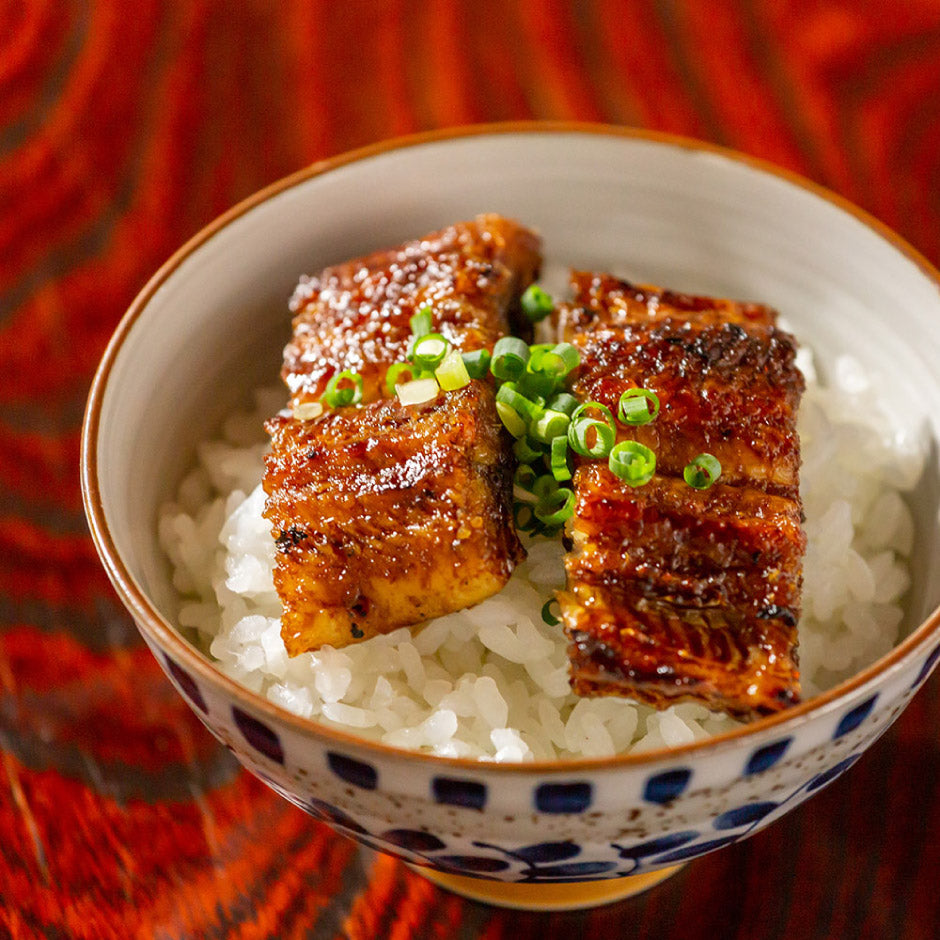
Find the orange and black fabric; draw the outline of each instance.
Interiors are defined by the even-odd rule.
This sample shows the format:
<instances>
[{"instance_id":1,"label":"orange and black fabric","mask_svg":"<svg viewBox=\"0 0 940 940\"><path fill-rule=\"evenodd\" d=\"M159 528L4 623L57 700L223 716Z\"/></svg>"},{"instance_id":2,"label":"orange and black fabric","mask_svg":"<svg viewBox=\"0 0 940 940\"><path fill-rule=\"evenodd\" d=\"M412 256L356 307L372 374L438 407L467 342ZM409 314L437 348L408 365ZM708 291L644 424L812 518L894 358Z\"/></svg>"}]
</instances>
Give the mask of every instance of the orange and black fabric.
<instances>
[{"instance_id":1,"label":"orange and black fabric","mask_svg":"<svg viewBox=\"0 0 940 940\"><path fill-rule=\"evenodd\" d=\"M612 907L552 916L495 910L446 894L395 860L362 852L251 778L203 728L164 677L108 583L83 519L78 474L80 423L93 371L122 313L146 280L175 249L216 215L269 182L324 157L409 132L471 123L535 118L607 122L673 132L733 147L807 176L867 209L940 263L940 4L932 0L376 0L8 0L0 3L0 938L239 938L513 938L741 938L934 937L940 918L939 685L930 681L877 746L850 773L770 829L690 865L654 890Z\"/></svg>"}]
</instances>

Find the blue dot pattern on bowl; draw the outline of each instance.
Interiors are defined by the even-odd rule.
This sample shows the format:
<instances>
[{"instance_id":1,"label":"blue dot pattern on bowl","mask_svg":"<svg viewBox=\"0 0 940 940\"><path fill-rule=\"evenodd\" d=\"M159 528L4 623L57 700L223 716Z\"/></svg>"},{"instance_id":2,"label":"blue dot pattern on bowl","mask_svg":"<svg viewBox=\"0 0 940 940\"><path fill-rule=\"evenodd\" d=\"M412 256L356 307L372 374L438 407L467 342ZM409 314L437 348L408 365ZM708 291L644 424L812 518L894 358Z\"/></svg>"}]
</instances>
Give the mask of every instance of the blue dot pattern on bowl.
<instances>
[{"instance_id":1,"label":"blue dot pattern on bowl","mask_svg":"<svg viewBox=\"0 0 940 940\"><path fill-rule=\"evenodd\" d=\"M367 829L354 820L347 814L341 810L323 801L311 798L300 805L311 815L321 820L340 827L350 832L368 835Z\"/></svg>"},{"instance_id":2,"label":"blue dot pattern on bowl","mask_svg":"<svg viewBox=\"0 0 940 940\"><path fill-rule=\"evenodd\" d=\"M569 839L564 841L542 842L510 849L483 842L474 842L475 846L502 854L506 859L522 863L524 867L516 873L521 875L520 881L567 881L580 880L612 872L619 866L614 860L570 861L581 854L583 848Z\"/></svg>"},{"instance_id":3,"label":"blue dot pattern on bowl","mask_svg":"<svg viewBox=\"0 0 940 940\"><path fill-rule=\"evenodd\" d=\"M376 789L378 782L378 773L372 765L332 751L327 753L327 760L330 770L337 776L349 783L362 789L371 790Z\"/></svg>"},{"instance_id":4,"label":"blue dot pattern on bowl","mask_svg":"<svg viewBox=\"0 0 940 940\"><path fill-rule=\"evenodd\" d=\"M457 873L463 873L472 872L481 874L486 873L494 873L507 870L510 866L506 860L484 856L458 855L434 856L434 865L446 871Z\"/></svg>"},{"instance_id":5,"label":"blue dot pattern on bowl","mask_svg":"<svg viewBox=\"0 0 940 940\"><path fill-rule=\"evenodd\" d=\"M586 810L591 806L593 799L593 789L590 783L584 782L572 782L560 784L548 783L539 785L534 792L534 800L536 809L541 812L552 814L580 813Z\"/></svg>"},{"instance_id":6,"label":"blue dot pattern on bowl","mask_svg":"<svg viewBox=\"0 0 940 940\"><path fill-rule=\"evenodd\" d=\"M556 863L570 860L581 853L581 847L569 839L563 841L543 842L521 847L509 852L496 846L492 846L481 843L474 843L480 847L491 848L505 852L531 866L549 863Z\"/></svg>"},{"instance_id":7,"label":"blue dot pattern on bowl","mask_svg":"<svg viewBox=\"0 0 940 940\"><path fill-rule=\"evenodd\" d=\"M832 781L855 763L857 759L861 756L859 752L846 758L827 770L820 773L813 777L811 781L805 787L807 793L812 792L819 789Z\"/></svg>"},{"instance_id":8,"label":"blue dot pattern on bowl","mask_svg":"<svg viewBox=\"0 0 940 940\"><path fill-rule=\"evenodd\" d=\"M205 714L209 712L203 696L193 677L168 656L164 655L164 661L170 674L176 681L186 698Z\"/></svg>"},{"instance_id":9,"label":"blue dot pattern on bowl","mask_svg":"<svg viewBox=\"0 0 940 940\"><path fill-rule=\"evenodd\" d=\"M368 846L399 856L407 861L448 871L526 882L560 882L615 877L690 860L742 839L783 811L795 799L801 800L834 780L859 758L861 749L787 794L777 794L779 801L754 801L731 807L700 828L666 832L633 844L627 840L587 846L573 840L543 841L521 846L453 839L441 831L431 832L424 828L376 827L348 814L347 810L318 799L297 800L265 774L255 771L308 812ZM583 813L596 804L596 793L590 781L577 780L537 782L531 791L532 810L545 815ZM473 779L433 775L429 786L435 803L481 811L486 810L489 795L487 785ZM662 807L687 794L693 779L693 768L680 766L647 777L642 786L643 799ZM325 760L334 777L363 790L379 790L379 771L371 763L329 750ZM233 707L234 722L252 749L283 765L284 755L278 736L261 721ZM789 751L794 739L787 736L758 747L746 757L738 779L744 780L778 765ZM879 696L872 695L839 716L831 738L837 740L861 726L873 712ZM181 680L168 661L168 667L181 688L187 688L186 677ZM928 674L933 663L923 665L922 675ZM930 654L934 661L940 656L940 647Z\"/></svg>"},{"instance_id":10,"label":"blue dot pattern on bowl","mask_svg":"<svg viewBox=\"0 0 940 940\"><path fill-rule=\"evenodd\" d=\"M669 864L688 860L730 844L741 838L742 834L736 834L719 838L702 841L667 852L659 856L655 860L657 864Z\"/></svg>"},{"instance_id":11,"label":"blue dot pattern on bowl","mask_svg":"<svg viewBox=\"0 0 940 940\"><path fill-rule=\"evenodd\" d=\"M646 782L644 788L644 799L650 802L661 804L668 803L677 797L686 789L692 776L692 770L684 767L651 776Z\"/></svg>"},{"instance_id":12,"label":"blue dot pattern on bowl","mask_svg":"<svg viewBox=\"0 0 940 940\"><path fill-rule=\"evenodd\" d=\"M912 684L911 689L916 688L923 683L934 667L940 657L940 644L931 651L927 657L919 672L917 677Z\"/></svg>"},{"instance_id":13,"label":"blue dot pattern on bowl","mask_svg":"<svg viewBox=\"0 0 940 940\"><path fill-rule=\"evenodd\" d=\"M730 829L753 824L761 820L778 806L777 802L768 801L764 802L756 802L731 809L717 816L713 822L714 829L722 830Z\"/></svg>"},{"instance_id":14,"label":"blue dot pattern on bowl","mask_svg":"<svg viewBox=\"0 0 940 940\"><path fill-rule=\"evenodd\" d=\"M236 706L232 706L232 717L243 738L251 747L271 760L284 765L284 753L278 736L274 731L261 721L246 713Z\"/></svg>"},{"instance_id":15,"label":"blue dot pattern on bowl","mask_svg":"<svg viewBox=\"0 0 940 940\"><path fill-rule=\"evenodd\" d=\"M744 774L749 776L766 770L778 763L788 749L792 742L792 738L787 737L755 750L749 757L744 769Z\"/></svg>"},{"instance_id":16,"label":"blue dot pattern on bowl","mask_svg":"<svg viewBox=\"0 0 940 940\"><path fill-rule=\"evenodd\" d=\"M700 837L700 832L693 830L687 830L662 836L631 846L624 846L617 844L612 844L613 848L617 849L621 858L633 859L638 862L642 859L675 849Z\"/></svg>"},{"instance_id":17,"label":"blue dot pattern on bowl","mask_svg":"<svg viewBox=\"0 0 940 940\"><path fill-rule=\"evenodd\" d=\"M878 696L876 694L867 699L844 714L839 721L833 736L836 739L856 729L868 716L874 707Z\"/></svg>"},{"instance_id":18,"label":"blue dot pattern on bowl","mask_svg":"<svg viewBox=\"0 0 940 940\"><path fill-rule=\"evenodd\" d=\"M382 833L380 838L386 842L410 851L424 853L438 851L446 848L446 843L436 836L428 832L408 829L392 829Z\"/></svg>"},{"instance_id":19,"label":"blue dot pattern on bowl","mask_svg":"<svg viewBox=\"0 0 940 940\"><path fill-rule=\"evenodd\" d=\"M554 882L581 881L615 871L618 866L615 861L587 861L566 864L547 866L538 866L524 872L523 881Z\"/></svg>"},{"instance_id":20,"label":"blue dot pattern on bowl","mask_svg":"<svg viewBox=\"0 0 940 940\"><path fill-rule=\"evenodd\" d=\"M635 844L608 843L606 849L592 844L588 858L583 845L573 840L542 841L522 846L473 841L471 852L467 844L453 844L444 833L410 828L393 828L374 833L343 810L321 800L311 798L299 804L313 815L366 845L420 865L427 865L446 871L525 882L562 882L614 877L687 861L742 839L783 809L790 799L816 791L848 769L860 757L860 750L777 801L755 801L737 806L718 815L707 829L686 829L661 835ZM436 776L433 787L436 802L479 809L486 805L486 786L475 781ZM557 812L559 806L590 806L578 781L566 784L540 783L533 793L533 802L551 807L547 812ZM686 788L692 777L689 769L681 768L648 778L645 791L655 802L672 798ZM378 781L371 766L334 753L330 764L343 780ZM786 749L782 742L776 747L765 748L767 753L780 755ZM756 767L764 758L753 759L747 765Z\"/></svg>"},{"instance_id":21,"label":"blue dot pattern on bowl","mask_svg":"<svg viewBox=\"0 0 940 940\"><path fill-rule=\"evenodd\" d=\"M436 803L445 804L480 810L485 807L487 799L487 790L484 784L474 781L435 776L432 781L431 788L433 798Z\"/></svg>"}]
</instances>

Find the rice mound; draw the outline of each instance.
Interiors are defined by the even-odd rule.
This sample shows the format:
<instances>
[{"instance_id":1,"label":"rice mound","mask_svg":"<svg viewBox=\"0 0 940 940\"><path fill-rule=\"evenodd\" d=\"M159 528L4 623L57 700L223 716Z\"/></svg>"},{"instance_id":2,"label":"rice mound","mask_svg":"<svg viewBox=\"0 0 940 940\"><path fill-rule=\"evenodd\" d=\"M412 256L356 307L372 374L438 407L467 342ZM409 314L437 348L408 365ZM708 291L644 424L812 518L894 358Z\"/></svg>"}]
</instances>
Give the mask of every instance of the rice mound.
<instances>
[{"instance_id":1,"label":"rice mound","mask_svg":"<svg viewBox=\"0 0 940 940\"><path fill-rule=\"evenodd\" d=\"M273 585L275 548L269 524L263 519L264 494L260 485L266 442L257 440L263 420L283 405L281 388L257 393L255 410L230 417L220 439L200 446L197 466L181 484L176 500L161 509L158 537L173 566L173 582L183 599L178 615L180 628L230 677L295 714L395 746L449 756L510 762L575 757L598 757L686 743L735 727L735 720L695 704L679 704L662 711L620 698L579 699L569 690L566 641L560 628L542 622L542 604L565 581L560 541L528 540L528 555L502 592L474 607L436 619L418 630L401 629L342 649L325 648L289 659L280 636L280 604ZM836 360L828 386L817 383L809 355L803 350L799 361L808 381L798 420L803 459L801 478L808 542L804 565L803 614L799 627L803 693L807 698L835 684L886 653L898 640L915 524L902 495L917 482L923 468L923 449L872 411L870 390L860 365L846 356Z\"/></svg>"}]
</instances>

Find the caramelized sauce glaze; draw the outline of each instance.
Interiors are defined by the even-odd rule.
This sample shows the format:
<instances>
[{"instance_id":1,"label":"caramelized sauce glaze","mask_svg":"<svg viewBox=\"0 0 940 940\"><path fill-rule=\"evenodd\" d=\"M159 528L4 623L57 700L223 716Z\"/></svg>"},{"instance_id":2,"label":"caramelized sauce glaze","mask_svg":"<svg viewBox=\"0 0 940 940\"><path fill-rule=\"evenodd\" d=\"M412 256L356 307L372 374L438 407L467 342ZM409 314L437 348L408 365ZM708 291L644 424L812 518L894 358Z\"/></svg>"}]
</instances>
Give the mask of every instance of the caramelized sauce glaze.
<instances>
[{"instance_id":1,"label":"caramelized sauce glaze","mask_svg":"<svg viewBox=\"0 0 940 940\"><path fill-rule=\"evenodd\" d=\"M602 462L582 461L575 475L576 508L568 532L573 547L566 559L567 589L559 596L570 647L573 689L581 695L626 694L659 707L690 699L748 718L782 709L799 700L796 624L800 613L801 561L805 546L799 495L799 446L795 420L804 380L795 366L793 339L775 325L775 312L763 306L637 287L608 275L574 273L575 301L558 309L558 324L582 354L582 366L573 390L580 399L601 401L615 413L621 392L638 385L657 393L662 408L655 422L634 428L618 424L618 440L636 439L657 453L657 473L649 484L635 489L622 482ZM702 451L721 461L721 480L706 491L695 490L682 480L683 467Z\"/></svg>"}]
</instances>

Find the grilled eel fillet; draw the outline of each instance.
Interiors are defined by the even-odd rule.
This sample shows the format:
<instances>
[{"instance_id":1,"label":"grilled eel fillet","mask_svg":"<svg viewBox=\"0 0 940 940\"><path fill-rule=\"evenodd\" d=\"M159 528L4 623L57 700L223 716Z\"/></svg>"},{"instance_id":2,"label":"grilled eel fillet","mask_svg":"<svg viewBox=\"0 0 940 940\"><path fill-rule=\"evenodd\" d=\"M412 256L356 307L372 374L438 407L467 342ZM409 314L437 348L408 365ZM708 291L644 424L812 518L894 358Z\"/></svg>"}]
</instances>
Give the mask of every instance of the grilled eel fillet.
<instances>
[{"instance_id":1,"label":"grilled eel fillet","mask_svg":"<svg viewBox=\"0 0 940 940\"><path fill-rule=\"evenodd\" d=\"M615 414L621 392L637 384L657 393L662 408L656 421L630 429L618 424L618 440L635 439L657 453L657 473L647 485L631 489L600 462L582 461L575 475L576 508L569 532L573 548L566 558L567 587L560 597L575 692L581 695L628 695L659 708L689 699L746 719L780 710L799 701L796 625L800 614L801 562L805 546L799 490L799 443L794 422L804 382L794 363L794 341L775 326L776 315L770 308L634 286L606 275L576 272L571 276L576 299L557 313L562 333L579 347L583 363L573 391L579 399L603 401ZM719 481L703 492L685 484L682 468L702 451L715 455L723 467Z\"/></svg>"},{"instance_id":2,"label":"grilled eel fillet","mask_svg":"<svg viewBox=\"0 0 940 940\"><path fill-rule=\"evenodd\" d=\"M283 375L291 392L291 408L319 398L332 374L351 368L364 378L363 406L339 408L307 422L286 410L266 424L273 443L265 465L266 518L271 522L277 548L274 581L282 603L282 635L290 656L326 645L340 646L478 603L501 589L524 554L511 523L511 461L490 385L480 380L424 406L402 406L397 399L381 399L387 366L407 358L411 316L425 305L432 307L433 327L464 351L491 345L507 331L520 295L537 274L540 262L538 237L515 223L489 214L416 241L331 268L301 283L293 299L294 335L285 352Z\"/></svg>"},{"instance_id":3,"label":"grilled eel fillet","mask_svg":"<svg viewBox=\"0 0 940 940\"><path fill-rule=\"evenodd\" d=\"M274 454L268 468L278 519L276 583L284 604L282 634L291 655L326 643L336 647L471 605L499 591L508 579L521 554L511 519L511 460L488 384L475 380L466 387L419 406L402 406L396 398L379 401L363 408L336 408L317 421L303 422L280 416L269 422Z\"/></svg>"},{"instance_id":4,"label":"grilled eel fillet","mask_svg":"<svg viewBox=\"0 0 940 940\"><path fill-rule=\"evenodd\" d=\"M284 352L282 376L292 395L292 404L318 400L333 374L348 369L358 372L364 380L364 403L383 397L385 373L390 364L406 359L411 334L410 317L426 305L433 309L433 328L463 352L491 346L514 325L519 296L538 275L541 262L539 237L513 221L488 213L388 251L381 251L328 268L314 278L302 278L289 304L294 315L293 335Z\"/></svg>"}]
</instances>

